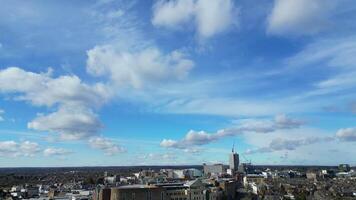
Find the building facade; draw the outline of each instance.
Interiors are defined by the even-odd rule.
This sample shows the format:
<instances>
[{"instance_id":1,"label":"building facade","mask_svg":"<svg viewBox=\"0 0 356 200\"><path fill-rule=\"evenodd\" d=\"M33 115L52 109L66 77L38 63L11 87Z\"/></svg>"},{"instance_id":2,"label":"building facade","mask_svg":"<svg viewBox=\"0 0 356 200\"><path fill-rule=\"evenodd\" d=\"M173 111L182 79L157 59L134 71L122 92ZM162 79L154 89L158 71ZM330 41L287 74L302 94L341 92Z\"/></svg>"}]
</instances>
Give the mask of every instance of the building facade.
<instances>
[{"instance_id":1,"label":"building facade","mask_svg":"<svg viewBox=\"0 0 356 200\"><path fill-rule=\"evenodd\" d=\"M156 186L136 185L130 185L126 186L123 186L115 188L111 188L111 200L166 200L166 197L164 189Z\"/></svg>"},{"instance_id":2,"label":"building facade","mask_svg":"<svg viewBox=\"0 0 356 200\"><path fill-rule=\"evenodd\" d=\"M225 174L227 172L227 168L226 166L222 164L218 164L210 165L203 164L204 175L218 175Z\"/></svg>"}]
</instances>

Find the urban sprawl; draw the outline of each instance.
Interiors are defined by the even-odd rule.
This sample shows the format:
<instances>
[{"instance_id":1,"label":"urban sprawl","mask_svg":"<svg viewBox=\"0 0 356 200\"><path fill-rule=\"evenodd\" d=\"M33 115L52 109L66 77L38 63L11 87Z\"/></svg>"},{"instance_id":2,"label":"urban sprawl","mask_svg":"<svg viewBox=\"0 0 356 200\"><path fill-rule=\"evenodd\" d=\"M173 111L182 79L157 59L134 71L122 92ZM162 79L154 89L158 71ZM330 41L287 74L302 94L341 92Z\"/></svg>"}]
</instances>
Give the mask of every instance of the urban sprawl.
<instances>
[{"instance_id":1,"label":"urban sprawl","mask_svg":"<svg viewBox=\"0 0 356 200\"><path fill-rule=\"evenodd\" d=\"M119 170L114 170L115 168L80 169L76 170L56 169L47 170L43 169L28 169L28 173L5 171L0 173L0 199L13 200L20 199L47 200L51 199L56 200L223 200L246 199L318 199L322 200L335 199L356 199L356 171L346 164L341 164L335 167L259 166L253 166L251 162L239 163L239 154L233 150L229 156L229 165L219 164L204 164L200 166L192 166L188 168L176 167L155 167L142 169L131 167L123 168ZM17 169L21 171L27 169Z\"/></svg>"}]
</instances>

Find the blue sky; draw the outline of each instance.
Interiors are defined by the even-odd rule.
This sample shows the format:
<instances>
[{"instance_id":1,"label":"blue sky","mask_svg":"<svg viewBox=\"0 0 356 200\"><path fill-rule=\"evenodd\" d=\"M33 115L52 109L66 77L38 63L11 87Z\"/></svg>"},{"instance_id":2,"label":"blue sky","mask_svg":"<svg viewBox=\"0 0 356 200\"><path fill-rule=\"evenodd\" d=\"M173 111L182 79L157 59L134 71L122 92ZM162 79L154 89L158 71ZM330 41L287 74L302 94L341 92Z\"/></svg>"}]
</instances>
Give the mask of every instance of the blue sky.
<instances>
[{"instance_id":1,"label":"blue sky","mask_svg":"<svg viewBox=\"0 0 356 200\"><path fill-rule=\"evenodd\" d=\"M213 163L227 163L228 155L234 142L243 162L249 160L256 164L278 164L333 165L341 163L355 164L356 142L356 87L356 4L351 0L258 0L160 0L144 1L112 0L54 1L36 0L30 1L0 0L0 167L45 166L140 165L167 165Z\"/></svg>"}]
</instances>

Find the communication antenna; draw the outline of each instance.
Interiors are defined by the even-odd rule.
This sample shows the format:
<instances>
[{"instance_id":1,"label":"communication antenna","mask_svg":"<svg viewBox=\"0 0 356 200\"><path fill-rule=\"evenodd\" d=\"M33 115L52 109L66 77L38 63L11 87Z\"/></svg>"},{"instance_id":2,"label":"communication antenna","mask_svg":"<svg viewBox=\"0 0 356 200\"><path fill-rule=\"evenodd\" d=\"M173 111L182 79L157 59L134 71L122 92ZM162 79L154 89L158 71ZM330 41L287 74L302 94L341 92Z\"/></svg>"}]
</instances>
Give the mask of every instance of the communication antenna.
<instances>
[{"instance_id":1,"label":"communication antenna","mask_svg":"<svg viewBox=\"0 0 356 200\"><path fill-rule=\"evenodd\" d=\"M233 142L232 153L234 153L235 141Z\"/></svg>"}]
</instances>

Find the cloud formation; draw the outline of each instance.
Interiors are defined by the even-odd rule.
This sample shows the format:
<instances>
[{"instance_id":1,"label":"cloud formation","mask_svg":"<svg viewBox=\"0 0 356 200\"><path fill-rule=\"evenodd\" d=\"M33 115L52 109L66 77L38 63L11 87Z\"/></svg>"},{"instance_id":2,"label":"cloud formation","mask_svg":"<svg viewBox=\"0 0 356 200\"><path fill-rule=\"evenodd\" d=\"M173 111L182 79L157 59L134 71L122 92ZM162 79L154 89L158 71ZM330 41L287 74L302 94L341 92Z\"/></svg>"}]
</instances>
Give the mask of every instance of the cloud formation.
<instances>
[{"instance_id":1,"label":"cloud formation","mask_svg":"<svg viewBox=\"0 0 356 200\"><path fill-rule=\"evenodd\" d=\"M115 154L120 153L126 152L126 150L113 142L113 141L107 138L101 137L93 137L89 139L88 143L90 147L104 151L105 154L110 156Z\"/></svg>"},{"instance_id":2,"label":"cloud formation","mask_svg":"<svg viewBox=\"0 0 356 200\"><path fill-rule=\"evenodd\" d=\"M9 157L18 157L22 156L27 157L31 157L38 153L40 150L38 143L28 141L24 141L20 143L13 141L0 141L0 156Z\"/></svg>"},{"instance_id":3,"label":"cloud formation","mask_svg":"<svg viewBox=\"0 0 356 200\"><path fill-rule=\"evenodd\" d=\"M53 113L46 115L39 116L34 119L28 123L28 128L39 131L47 131L53 133L58 133L61 140L76 140L85 139L95 135L101 130L102 126L101 122L99 121L97 117L92 111L85 109L70 107L64 107Z\"/></svg>"},{"instance_id":4,"label":"cloud formation","mask_svg":"<svg viewBox=\"0 0 356 200\"><path fill-rule=\"evenodd\" d=\"M72 151L61 148L53 148L49 147L51 148L46 148L43 152L44 155L47 156L63 156L74 153Z\"/></svg>"},{"instance_id":5,"label":"cloud formation","mask_svg":"<svg viewBox=\"0 0 356 200\"><path fill-rule=\"evenodd\" d=\"M48 115L40 115L28 123L28 128L39 131L46 131L59 134L61 140L72 140L85 139L98 133L102 126L97 117L92 110L97 107L108 101L112 94L104 84L99 83L92 85L85 84L76 76L61 76L57 78L51 78L51 69L46 73L38 73L28 72L16 67L11 67L0 71L0 92L13 94L16 100L27 101L36 106L42 106L58 108L58 110Z\"/></svg>"},{"instance_id":6,"label":"cloud formation","mask_svg":"<svg viewBox=\"0 0 356 200\"><path fill-rule=\"evenodd\" d=\"M160 110L171 113L188 114L218 115L222 116L239 117L243 116L244 117L248 116L250 117L272 115L276 113L298 113L302 109L316 109L308 105L306 105L302 102L298 102L293 99L290 99L283 97L281 99L267 100L262 101L260 100L239 98L237 97L216 97L208 91L205 94L204 91L200 93L200 96L196 93L192 93L182 94L183 97L176 99L165 104L161 106ZM208 95L204 99L201 94ZM229 86L223 85L219 85L222 87L227 87ZM296 106L291 107L290 104L294 104Z\"/></svg>"},{"instance_id":7,"label":"cloud formation","mask_svg":"<svg viewBox=\"0 0 356 200\"><path fill-rule=\"evenodd\" d=\"M288 68L292 70L295 69L301 70L314 69L321 69L325 70L325 67L333 73L322 76L322 78L312 83L313 89L307 92L303 95L301 95L302 98L306 98L314 96L328 95L342 92L349 93L353 93L354 87L356 81L354 78L356 75L356 59L354 55L356 52L356 37L353 36L349 37L345 37L326 39L319 39L309 44L301 51L294 56L287 59ZM353 100L351 99L347 101Z\"/></svg>"},{"instance_id":8,"label":"cloud formation","mask_svg":"<svg viewBox=\"0 0 356 200\"><path fill-rule=\"evenodd\" d=\"M351 142L356 141L356 128L345 128L338 130L336 134L337 138L338 138L343 141L349 141Z\"/></svg>"},{"instance_id":9,"label":"cloud formation","mask_svg":"<svg viewBox=\"0 0 356 200\"><path fill-rule=\"evenodd\" d=\"M98 46L88 51L87 70L91 75L98 76L105 76L110 78L117 86L130 86L134 88L141 88L147 85L157 83L161 81L178 80L182 79L187 76L190 71L194 66L194 62L186 57L185 53L178 51L174 51L168 54L163 54L158 48L148 48L133 52L129 52L120 50L111 45L106 45L104 46Z\"/></svg>"},{"instance_id":10,"label":"cloud formation","mask_svg":"<svg viewBox=\"0 0 356 200\"><path fill-rule=\"evenodd\" d=\"M0 71L0 92L5 93L10 93L15 94L15 99L18 100L28 101L36 106L46 106L50 107L56 105L56 104L88 106L100 106L109 99L111 92L103 84L99 83L92 85L88 85L82 82L79 77L74 75L66 76L61 76L57 78L52 78L51 75L52 71L51 69L46 73L40 73L28 72L17 67L10 67Z\"/></svg>"},{"instance_id":11,"label":"cloud formation","mask_svg":"<svg viewBox=\"0 0 356 200\"><path fill-rule=\"evenodd\" d=\"M177 159L177 155L170 153L150 153L146 155L145 155L140 159L148 160L163 161L161 160L168 161L175 161L173 160Z\"/></svg>"},{"instance_id":12,"label":"cloud formation","mask_svg":"<svg viewBox=\"0 0 356 200\"><path fill-rule=\"evenodd\" d=\"M154 26L160 27L164 27L175 30L180 29L183 25L192 24L201 38L209 38L217 34L225 31L229 29L233 26L237 24L237 9L234 4L233 0L216 0L212 1L208 0L175 0L171 1L163 0L158 0L153 7L153 16L151 21Z\"/></svg>"},{"instance_id":13,"label":"cloud formation","mask_svg":"<svg viewBox=\"0 0 356 200\"><path fill-rule=\"evenodd\" d=\"M195 2L192 0L181 0L167 1L159 0L161 1L157 1L153 7L153 11L152 24L156 26L163 26L174 29L184 24L184 23L188 23L194 15L195 9Z\"/></svg>"},{"instance_id":14,"label":"cloud formation","mask_svg":"<svg viewBox=\"0 0 356 200\"><path fill-rule=\"evenodd\" d=\"M190 130L183 139L179 140L180 141L169 139L163 139L159 145L166 148L189 149L195 146L205 145L223 138L225 137L232 136L240 135L247 132L266 133L273 132L280 129L291 129L298 128L305 123L299 120L290 118L285 115L277 115L274 120L242 120L236 127L218 130L217 132L213 133L208 133L204 131L198 131Z\"/></svg>"},{"instance_id":15,"label":"cloud formation","mask_svg":"<svg viewBox=\"0 0 356 200\"><path fill-rule=\"evenodd\" d=\"M332 137L306 137L308 138L296 139L291 139L277 138L272 140L268 146L252 150L248 150L244 153L247 154L264 153L268 153L277 151L281 151L285 150L290 151L294 150L300 147L317 143L333 141L336 138Z\"/></svg>"},{"instance_id":16,"label":"cloud formation","mask_svg":"<svg viewBox=\"0 0 356 200\"><path fill-rule=\"evenodd\" d=\"M330 21L331 11L335 6L335 2L330 0L312 0L314 1L306 0L275 0L273 8L268 18L268 23L267 32L271 34L282 35L286 34L293 35L309 35L317 33L325 28L329 25Z\"/></svg>"},{"instance_id":17,"label":"cloud formation","mask_svg":"<svg viewBox=\"0 0 356 200\"><path fill-rule=\"evenodd\" d=\"M207 144L214 141L218 140L221 136L221 133L223 133L223 130L220 130L216 133L210 134L204 131L198 131L190 130L183 139L179 141L168 139L163 139L160 144L160 146L167 148L187 149L188 149L194 146Z\"/></svg>"}]
</instances>

